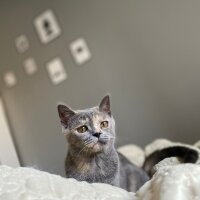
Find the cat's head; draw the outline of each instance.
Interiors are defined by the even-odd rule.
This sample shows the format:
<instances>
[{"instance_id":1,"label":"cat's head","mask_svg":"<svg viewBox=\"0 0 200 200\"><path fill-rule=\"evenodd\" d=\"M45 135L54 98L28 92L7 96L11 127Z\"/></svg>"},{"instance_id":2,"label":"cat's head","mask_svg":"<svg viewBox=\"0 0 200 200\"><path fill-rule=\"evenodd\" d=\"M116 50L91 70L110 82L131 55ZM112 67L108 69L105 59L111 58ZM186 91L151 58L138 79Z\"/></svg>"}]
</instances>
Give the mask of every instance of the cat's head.
<instances>
[{"instance_id":1,"label":"cat's head","mask_svg":"<svg viewBox=\"0 0 200 200\"><path fill-rule=\"evenodd\" d=\"M115 131L115 122L111 114L110 103L110 99L107 94L102 100L99 106L83 110L79 110L75 111L65 105L58 105L58 111L61 122L63 132L66 136L68 142L73 149L77 149L81 153L85 153L90 154L102 152L114 145Z\"/></svg>"}]
</instances>

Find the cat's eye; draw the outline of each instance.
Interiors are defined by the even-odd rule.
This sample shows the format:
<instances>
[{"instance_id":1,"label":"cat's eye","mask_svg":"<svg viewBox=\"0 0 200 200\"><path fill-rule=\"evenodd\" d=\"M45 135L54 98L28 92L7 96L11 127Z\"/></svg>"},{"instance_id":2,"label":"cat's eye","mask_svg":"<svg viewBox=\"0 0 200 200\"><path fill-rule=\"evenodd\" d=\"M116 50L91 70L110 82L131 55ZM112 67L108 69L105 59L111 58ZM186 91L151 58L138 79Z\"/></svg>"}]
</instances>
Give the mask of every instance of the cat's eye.
<instances>
[{"instance_id":1,"label":"cat's eye","mask_svg":"<svg viewBox=\"0 0 200 200\"><path fill-rule=\"evenodd\" d=\"M82 127L77 128L77 130L79 133L83 133L87 131L88 129L88 127L84 125L85 126L80 126Z\"/></svg>"},{"instance_id":2,"label":"cat's eye","mask_svg":"<svg viewBox=\"0 0 200 200\"><path fill-rule=\"evenodd\" d=\"M107 128L108 126L108 121L103 121L102 123L101 121L100 127L103 128Z\"/></svg>"}]
</instances>

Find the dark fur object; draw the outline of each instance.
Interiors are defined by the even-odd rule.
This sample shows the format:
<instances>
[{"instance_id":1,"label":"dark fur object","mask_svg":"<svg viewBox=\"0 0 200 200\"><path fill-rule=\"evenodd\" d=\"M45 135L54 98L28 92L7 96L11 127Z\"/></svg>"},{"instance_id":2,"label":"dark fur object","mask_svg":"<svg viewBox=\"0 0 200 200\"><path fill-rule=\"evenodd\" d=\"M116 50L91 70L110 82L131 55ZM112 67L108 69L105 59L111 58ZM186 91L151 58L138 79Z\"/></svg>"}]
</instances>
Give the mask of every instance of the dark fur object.
<instances>
[{"instance_id":1,"label":"dark fur object","mask_svg":"<svg viewBox=\"0 0 200 200\"><path fill-rule=\"evenodd\" d=\"M194 163L198 160L199 156L198 152L195 150L188 147L182 146L171 146L173 147L169 147L159 150L158 150L149 155L145 160L144 164L143 165L143 169L148 173L150 177L155 173L154 166L161 161L166 158L172 157L176 157L183 163Z\"/></svg>"},{"instance_id":2,"label":"dark fur object","mask_svg":"<svg viewBox=\"0 0 200 200\"><path fill-rule=\"evenodd\" d=\"M133 192L137 190L148 180L148 176L144 170L134 165L130 162L122 155L117 152L114 146L115 138L115 122L110 109L110 101L109 96L104 97L99 106L96 107L78 111L74 111L70 108L64 105L58 105L58 111L64 135L66 136L69 145L65 165L66 176L69 178L74 178L80 181L86 181L90 183L107 183L127 190Z\"/></svg>"}]
</instances>

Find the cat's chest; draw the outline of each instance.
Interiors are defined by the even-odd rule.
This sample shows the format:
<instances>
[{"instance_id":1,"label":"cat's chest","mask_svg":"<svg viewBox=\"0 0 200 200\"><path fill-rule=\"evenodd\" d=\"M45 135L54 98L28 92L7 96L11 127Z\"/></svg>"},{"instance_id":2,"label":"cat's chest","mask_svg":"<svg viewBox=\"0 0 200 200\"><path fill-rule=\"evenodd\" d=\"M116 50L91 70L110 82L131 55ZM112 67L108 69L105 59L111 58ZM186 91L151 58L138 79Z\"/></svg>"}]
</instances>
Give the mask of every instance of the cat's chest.
<instances>
[{"instance_id":1,"label":"cat's chest","mask_svg":"<svg viewBox=\"0 0 200 200\"><path fill-rule=\"evenodd\" d=\"M117 160L111 159L113 158L100 157L96 157L90 162L81 163L81 161L74 169L74 167L69 171L68 172L66 171L68 177L74 178L80 181L86 181L91 183L93 182L97 182L108 183L112 184L113 180L114 182L115 180L118 175L119 170L117 169L119 168Z\"/></svg>"},{"instance_id":2,"label":"cat's chest","mask_svg":"<svg viewBox=\"0 0 200 200\"><path fill-rule=\"evenodd\" d=\"M108 159L103 158L99 157L101 158L96 158L90 162L88 164L87 162L85 163L80 164L77 169L76 169L78 173L83 174L90 176L96 177L103 176L103 177L107 176L112 175L116 172L118 167L118 163Z\"/></svg>"},{"instance_id":3,"label":"cat's chest","mask_svg":"<svg viewBox=\"0 0 200 200\"><path fill-rule=\"evenodd\" d=\"M86 181L92 183L96 182L103 183L107 183L115 185L114 184L115 180L118 175L118 171L117 168L113 168L113 166L110 170L109 166L103 166L105 165L97 166L99 165L95 165L91 167L90 170L84 173L78 173L77 175L77 179L81 181Z\"/></svg>"}]
</instances>

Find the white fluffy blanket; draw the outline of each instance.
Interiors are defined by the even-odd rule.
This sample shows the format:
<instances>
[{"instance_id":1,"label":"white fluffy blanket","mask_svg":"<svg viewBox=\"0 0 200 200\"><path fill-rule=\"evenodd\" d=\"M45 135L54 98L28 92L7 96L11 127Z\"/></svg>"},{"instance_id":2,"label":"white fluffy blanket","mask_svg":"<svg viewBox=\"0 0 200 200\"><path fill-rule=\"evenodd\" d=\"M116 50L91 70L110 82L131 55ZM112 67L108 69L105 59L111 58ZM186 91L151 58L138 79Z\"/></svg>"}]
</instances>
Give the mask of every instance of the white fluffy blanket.
<instances>
[{"instance_id":1,"label":"white fluffy blanket","mask_svg":"<svg viewBox=\"0 0 200 200\"><path fill-rule=\"evenodd\" d=\"M148 182L142 187L140 189L136 194L136 199L141 200L199 200L200 198L200 166L195 164L172 164L174 165L170 165L162 166L163 167L158 166L158 170L151 180Z\"/></svg>"},{"instance_id":2,"label":"white fluffy blanket","mask_svg":"<svg viewBox=\"0 0 200 200\"><path fill-rule=\"evenodd\" d=\"M54 175L30 168L13 168L6 166L0 166L0 200L170 200L189 200L200 199L200 166L193 164L182 164L168 165L168 161L163 161L164 164L159 164L157 172L152 179L148 182L135 194L127 192L119 188L104 184L97 183L91 184L84 182L79 182L73 179L66 179L56 175Z\"/></svg>"},{"instance_id":3,"label":"white fluffy blanket","mask_svg":"<svg viewBox=\"0 0 200 200\"><path fill-rule=\"evenodd\" d=\"M91 184L84 182L79 182L74 179L66 179L56 175L51 174L30 168L13 168L6 166L0 166L0 200L130 200L134 199L134 193L129 193L124 190L110 185L97 183Z\"/></svg>"},{"instance_id":4,"label":"white fluffy blanket","mask_svg":"<svg viewBox=\"0 0 200 200\"><path fill-rule=\"evenodd\" d=\"M74 179L69 179L30 168L13 168L6 166L0 166L0 200L170 200L200 200L200 160L195 164L180 164L176 158L167 158L156 165L157 171L151 180L149 181L136 192L136 194L130 193L122 189L105 184L95 183L91 184L84 182L79 182ZM154 151L165 147L177 145L186 145L179 143L174 143L168 140L160 139L153 142L146 147L145 151L135 145L124 146L118 150L130 159L129 160L141 167L146 154L147 156ZM189 147L198 150L200 155L200 141L193 146Z\"/></svg>"}]
</instances>

